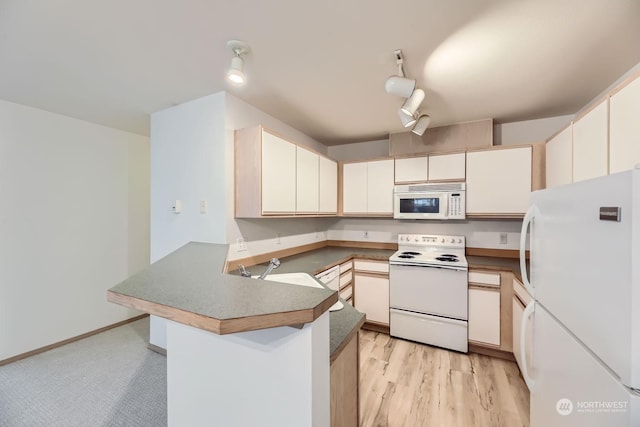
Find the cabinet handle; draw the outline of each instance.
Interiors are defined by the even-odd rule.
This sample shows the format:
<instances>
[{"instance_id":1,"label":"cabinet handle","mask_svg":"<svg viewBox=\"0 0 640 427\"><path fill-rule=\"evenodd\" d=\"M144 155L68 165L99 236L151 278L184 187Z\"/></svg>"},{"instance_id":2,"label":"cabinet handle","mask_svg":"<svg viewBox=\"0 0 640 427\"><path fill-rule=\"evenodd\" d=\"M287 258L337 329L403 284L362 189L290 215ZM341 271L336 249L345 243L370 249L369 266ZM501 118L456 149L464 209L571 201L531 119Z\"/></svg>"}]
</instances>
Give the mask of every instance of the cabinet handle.
<instances>
[{"instance_id":1,"label":"cabinet handle","mask_svg":"<svg viewBox=\"0 0 640 427\"><path fill-rule=\"evenodd\" d=\"M522 372L523 377L531 393L534 391L535 381L530 376L528 370L526 354L526 329L529 318L534 313L535 309L535 300L532 300L526 307L523 313L523 317L520 326L520 349L522 362L521 366Z\"/></svg>"}]
</instances>

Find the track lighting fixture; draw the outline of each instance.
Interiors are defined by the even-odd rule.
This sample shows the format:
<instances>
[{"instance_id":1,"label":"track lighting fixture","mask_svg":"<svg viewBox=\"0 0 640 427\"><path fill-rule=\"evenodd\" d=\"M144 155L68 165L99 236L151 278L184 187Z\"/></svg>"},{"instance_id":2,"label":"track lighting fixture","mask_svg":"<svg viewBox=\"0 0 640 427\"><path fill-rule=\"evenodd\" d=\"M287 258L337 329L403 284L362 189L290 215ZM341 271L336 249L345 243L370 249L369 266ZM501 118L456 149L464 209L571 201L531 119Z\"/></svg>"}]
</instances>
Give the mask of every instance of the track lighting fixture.
<instances>
[{"instance_id":1,"label":"track lighting fixture","mask_svg":"<svg viewBox=\"0 0 640 427\"><path fill-rule=\"evenodd\" d=\"M234 56L232 59L230 68L227 72L227 79L232 83L236 85L242 85L246 83L246 76L244 72L244 61L242 55L245 55L249 53L250 49L247 43L237 40L229 40L227 43L227 47L233 52Z\"/></svg>"},{"instance_id":2,"label":"track lighting fixture","mask_svg":"<svg viewBox=\"0 0 640 427\"><path fill-rule=\"evenodd\" d=\"M394 51L398 71L398 75L390 76L385 83L385 89L387 93L394 95L400 96L406 99L398 111L399 117L404 128L409 128L413 126L412 132L418 135L422 136L426 130L430 122L430 115L420 115L418 111L425 97L425 93L422 89L416 88L416 80L407 78L403 69L404 59L402 50L398 49Z\"/></svg>"}]
</instances>

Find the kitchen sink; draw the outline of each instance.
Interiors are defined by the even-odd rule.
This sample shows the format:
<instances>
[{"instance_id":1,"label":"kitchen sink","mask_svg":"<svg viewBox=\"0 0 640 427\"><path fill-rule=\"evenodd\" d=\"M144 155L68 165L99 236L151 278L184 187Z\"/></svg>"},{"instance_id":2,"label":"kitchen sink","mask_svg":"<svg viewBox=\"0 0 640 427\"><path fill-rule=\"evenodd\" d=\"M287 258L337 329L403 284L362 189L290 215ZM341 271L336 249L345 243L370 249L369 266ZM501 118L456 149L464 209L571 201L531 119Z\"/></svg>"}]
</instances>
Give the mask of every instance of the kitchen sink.
<instances>
[{"instance_id":1,"label":"kitchen sink","mask_svg":"<svg viewBox=\"0 0 640 427\"><path fill-rule=\"evenodd\" d=\"M265 277L265 280L303 286L319 288L325 288L314 277L306 273L284 273L282 274L270 274ZM339 301L332 305L329 311L338 311L344 307L343 302ZM251 278L258 278L258 276L256 275Z\"/></svg>"}]
</instances>

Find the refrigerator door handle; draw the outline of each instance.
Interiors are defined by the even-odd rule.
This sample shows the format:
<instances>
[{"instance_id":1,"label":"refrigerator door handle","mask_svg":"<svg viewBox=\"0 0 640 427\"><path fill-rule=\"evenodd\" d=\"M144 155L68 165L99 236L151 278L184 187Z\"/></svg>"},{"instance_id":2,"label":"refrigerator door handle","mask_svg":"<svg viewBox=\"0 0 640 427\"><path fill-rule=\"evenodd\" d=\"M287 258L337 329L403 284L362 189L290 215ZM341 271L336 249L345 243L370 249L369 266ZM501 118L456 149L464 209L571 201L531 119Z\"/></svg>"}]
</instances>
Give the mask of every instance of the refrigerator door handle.
<instances>
[{"instance_id":1,"label":"refrigerator door handle","mask_svg":"<svg viewBox=\"0 0 640 427\"><path fill-rule=\"evenodd\" d=\"M536 210L534 205L531 205L527 211L524 217L521 230L520 239L519 255L520 261L520 270L523 281L523 284L529 293L534 296L533 286L530 282L527 272L526 265L526 260L525 256L526 252L526 246L527 230L532 221L535 216L535 212Z\"/></svg>"},{"instance_id":2,"label":"refrigerator door handle","mask_svg":"<svg viewBox=\"0 0 640 427\"><path fill-rule=\"evenodd\" d=\"M521 366L522 374L526 384L530 391L530 392L534 392L535 381L530 377L527 364L526 349L526 338L527 324L531 316L535 310L535 300L532 300L525 308L520 326L520 352L522 360Z\"/></svg>"}]
</instances>

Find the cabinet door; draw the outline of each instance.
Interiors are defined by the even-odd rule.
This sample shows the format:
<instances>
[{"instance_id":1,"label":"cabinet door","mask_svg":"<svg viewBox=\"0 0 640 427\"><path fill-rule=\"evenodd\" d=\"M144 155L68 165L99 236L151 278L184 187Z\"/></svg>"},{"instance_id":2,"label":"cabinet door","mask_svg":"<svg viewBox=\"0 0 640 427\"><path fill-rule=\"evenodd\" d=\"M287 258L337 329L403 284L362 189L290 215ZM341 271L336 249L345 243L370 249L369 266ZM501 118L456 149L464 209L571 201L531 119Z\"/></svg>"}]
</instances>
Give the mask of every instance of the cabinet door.
<instances>
[{"instance_id":1,"label":"cabinet door","mask_svg":"<svg viewBox=\"0 0 640 427\"><path fill-rule=\"evenodd\" d=\"M387 325L389 324L389 281L388 277L382 276L366 275L356 273L355 278L355 308L360 311L366 314L367 321L371 321Z\"/></svg>"},{"instance_id":2,"label":"cabinet door","mask_svg":"<svg viewBox=\"0 0 640 427\"><path fill-rule=\"evenodd\" d=\"M361 162L359 163L349 163L343 165L343 213L361 213L363 214L367 212L367 162Z\"/></svg>"},{"instance_id":3,"label":"cabinet door","mask_svg":"<svg viewBox=\"0 0 640 427\"><path fill-rule=\"evenodd\" d=\"M262 131L262 213L295 213L296 207L296 146L293 144L272 134Z\"/></svg>"},{"instance_id":4,"label":"cabinet door","mask_svg":"<svg viewBox=\"0 0 640 427\"><path fill-rule=\"evenodd\" d=\"M499 346L500 344L500 294L499 290L469 288L468 322L469 340Z\"/></svg>"},{"instance_id":5,"label":"cabinet door","mask_svg":"<svg viewBox=\"0 0 640 427\"><path fill-rule=\"evenodd\" d=\"M408 158L401 158L395 159L395 183L427 182L428 176L428 159L427 155L422 157Z\"/></svg>"},{"instance_id":6,"label":"cabinet door","mask_svg":"<svg viewBox=\"0 0 640 427\"><path fill-rule=\"evenodd\" d=\"M429 181L450 180L456 180L465 181L466 153L454 153L456 154L434 155L429 156L428 177Z\"/></svg>"},{"instance_id":7,"label":"cabinet door","mask_svg":"<svg viewBox=\"0 0 640 427\"><path fill-rule=\"evenodd\" d=\"M532 151L531 147L517 147L519 148L500 149L472 152L467 152L466 173L467 192L466 190L467 214L519 215L525 213L529 205L531 189L531 173Z\"/></svg>"},{"instance_id":8,"label":"cabinet door","mask_svg":"<svg viewBox=\"0 0 640 427\"><path fill-rule=\"evenodd\" d=\"M640 162L640 143L638 143L638 138L640 134L640 121L637 116L640 109L640 76L616 93L610 99L610 118L609 141L610 145L609 160L609 174L631 169Z\"/></svg>"},{"instance_id":9,"label":"cabinet door","mask_svg":"<svg viewBox=\"0 0 640 427\"><path fill-rule=\"evenodd\" d=\"M568 126L566 129L559 133L547 142L545 151L546 161L546 188L551 188L562 185L568 184L572 182L572 150L572 127Z\"/></svg>"},{"instance_id":10,"label":"cabinet door","mask_svg":"<svg viewBox=\"0 0 640 427\"><path fill-rule=\"evenodd\" d=\"M393 215L393 199L394 177L394 162L392 158L387 160L373 161L367 163L368 172L367 173L367 212L372 214Z\"/></svg>"},{"instance_id":11,"label":"cabinet door","mask_svg":"<svg viewBox=\"0 0 640 427\"><path fill-rule=\"evenodd\" d=\"M319 158L319 212L324 213L337 214L337 177L338 175L337 162L321 156Z\"/></svg>"},{"instance_id":12,"label":"cabinet door","mask_svg":"<svg viewBox=\"0 0 640 427\"><path fill-rule=\"evenodd\" d=\"M301 213L317 213L319 209L319 155L297 145L296 150L297 154L296 167L296 212Z\"/></svg>"},{"instance_id":13,"label":"cabinet door","mask_svg":"<svg viewBox=\"0 0 640 427\"><path fill-rule=\"evenodd\" d=\"M596 177L608 175L608 103L606 99L578 120L573 123L573 182L576 182Z\"/></svg>"}]
</instances>

